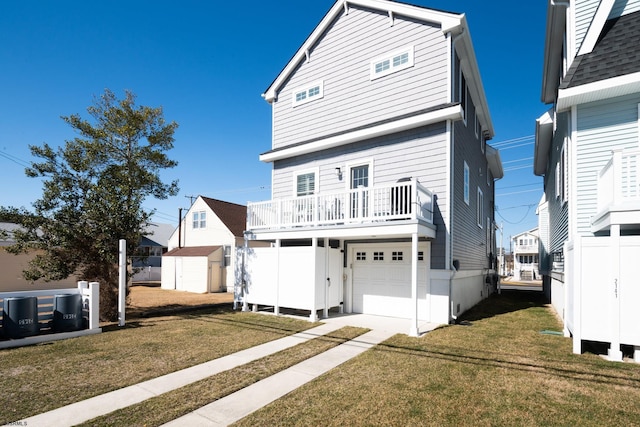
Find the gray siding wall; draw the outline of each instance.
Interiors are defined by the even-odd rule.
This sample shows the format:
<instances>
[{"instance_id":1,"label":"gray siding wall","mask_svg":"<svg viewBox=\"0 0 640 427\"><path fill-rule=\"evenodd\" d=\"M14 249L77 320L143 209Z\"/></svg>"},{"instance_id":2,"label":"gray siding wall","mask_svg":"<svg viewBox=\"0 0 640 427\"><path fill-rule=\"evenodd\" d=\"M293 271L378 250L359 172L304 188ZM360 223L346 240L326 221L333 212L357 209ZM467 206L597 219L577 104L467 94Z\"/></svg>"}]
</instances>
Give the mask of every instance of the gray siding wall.
<instances>
[{"instance_id":1,"label":"gray siding wall","mask_svg":"<svg viewBox=\"0 0 640 427\"><path fill-rule=\"evenodd\" d=\"M640 11L640 0L616 0L616 1L609 16L609 19L622 16L628 14L635 12Z\"/></svg>"},{"instance_id":2,"label":"gray siding wall","mask_svg":"<svg viewBox=\"0 0 640 427\"><path fill-rule=\"evenodd\" d=\"M640 101L640 94L626 96L582 105L578 106L576 163L576 180L577 184L576 197L577 232L581 235L591 235L591 217L597 213L597 175L600 171L611 158L611 151L615 149L637 148L639 139L638 132L638 105Z\"/></svg>"},{"instance_id":3,"label":"gray siding wall","mask_svg":"<svg viewBox=\"0 0 640 427\"><path fill-rule=\"evenodd\" d=\"M575 16L575 47L576 51L572 53L571 58L575 57L582 43L597 10L600 0L579 0L575 2L574 10Z\"/></svg>"},{"instance_id":4,"label":"gray siding wall","mask_svg":"<svg viewBox=\"0 0 640 427\"><path fill-rule=\"evenodd\" d=\"M486 242L486 218L489 217L494 223L494 186L493 177L489 177L490 186L487 182L488 169L485 154L481 152L480 139L475 135L474 124L475 109L470 101L466 126L462 121L454 122L454 142L453 163L454 196L452 231L452 259L460 261L460 270L471 270L488 268L489 264ZM477 188L482 189L484 201L484 215L482 221L482 228L477 225ZM464 200L464 162L468 164L470 173L469 182L469 205Z\"/></svg>"},{"instance_id":5,"label":"gray siding wall","mask_svg":"<svg viewBox=\"0 0 640 427\"><path fill-rule=\"evenodd\" d=\"M434 222L437 227L437 237L432 243L432 268L444 268L446 230L442 219L448 215L448 197L446 193L446 172L447 168L446 155L446 126L444 122L391 135L275 162L273 174L273 198L293 197L293 176L296 171L319 168L319 177L316 185L319 193L346 190L349 186L349 171L345 170L345 165L372 161L373 169L370 173L370 186L394 183L400 178L413 177L437 196L437 206L434 215ZM340 167L344 170L341 181L335 173L335 167Z\"/></svg>"},{"instance_id":6,"label":"gray siding wall","mask_svg":"<svg viewBox=\"0 0 640 427\"><path fill-rule=\"evenodd\" d=\"M364 10L350 5L349 14L338 17L310 53L310 62L303 61L287 82L280 89L276 100L273 104L273 149L328 135L445 103L447 99L447 55L445 37L439 28L396 16L394 27L390 26L389 16L376 11ZM370 61L410 45L414 46L415 58L413 67L370 81ZM293 107L292 100L293 93L296 89L320 81L324 82L324 98Z\"/></svg>"},{"instance_id":7,"label":"gray siding wall","mask_svg":"<svg viewBox=\"0 0 640 427\"><path fill-rule=\"evenodd\" d=\"M549 154L548 164L546 168L547 172L544 179L548 205L548 211L549 223L548 227L549 239L548 253L561 252L563 249L563 244L568 238L568 203L563 201L556 193L556 170L560 165L561 152L565 139L569 132L569 127L570 113L566 112L557 115L556 122L557 127ZM573 193L570 189L569 194ZM552 265L550 261L548 265Z\"/></svg>"}]
</instances>

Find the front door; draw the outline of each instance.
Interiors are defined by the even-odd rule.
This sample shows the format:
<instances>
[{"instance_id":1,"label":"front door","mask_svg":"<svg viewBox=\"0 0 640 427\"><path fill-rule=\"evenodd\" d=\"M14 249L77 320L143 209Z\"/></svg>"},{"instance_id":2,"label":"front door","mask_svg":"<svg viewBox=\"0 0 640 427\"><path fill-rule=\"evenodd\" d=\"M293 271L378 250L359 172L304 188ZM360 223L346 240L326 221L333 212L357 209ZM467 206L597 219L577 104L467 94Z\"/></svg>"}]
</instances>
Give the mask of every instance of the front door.
<instances>
[{"instance_id":1,"label":"front door","mask_svg":"<svg viewBox=\"0 0 640 427\"><path fill-rule=\"evenodd\" d=\"M367 191L360 191L358 192L353 192L351 198L351 218L368 217L368 195ZM350 168L350 188L353 190L367 188L369 183L369 165L361 165Z\"/></svg>"}]
</instances>

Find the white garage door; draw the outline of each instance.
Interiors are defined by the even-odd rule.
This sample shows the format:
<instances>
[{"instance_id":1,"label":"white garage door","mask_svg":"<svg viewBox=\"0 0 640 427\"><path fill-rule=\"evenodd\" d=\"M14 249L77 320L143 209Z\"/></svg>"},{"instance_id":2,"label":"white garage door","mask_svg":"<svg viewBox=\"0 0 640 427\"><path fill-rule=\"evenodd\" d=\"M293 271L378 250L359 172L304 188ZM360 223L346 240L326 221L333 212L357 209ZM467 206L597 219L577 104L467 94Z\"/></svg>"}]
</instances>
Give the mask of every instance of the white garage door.
<instances>
[{"instance_id":1,"label":"white garage door","mask_svg":"<svg viewBox=\"0 0 640 427\"><path fill-rule=\"evenodd\" d=\"M411 243L399 243L397 244L360 245L352 247L353 273L353 312L360 313L405 318L411 318L414 310L411 298ZM424 259L424 249L419 247L418 260L419 267L418 286L419 312L424 305L426 294L425 276L427 263ZM419 313L419 318L424 318L427 313Z\"/></svg>"}]
</instances>

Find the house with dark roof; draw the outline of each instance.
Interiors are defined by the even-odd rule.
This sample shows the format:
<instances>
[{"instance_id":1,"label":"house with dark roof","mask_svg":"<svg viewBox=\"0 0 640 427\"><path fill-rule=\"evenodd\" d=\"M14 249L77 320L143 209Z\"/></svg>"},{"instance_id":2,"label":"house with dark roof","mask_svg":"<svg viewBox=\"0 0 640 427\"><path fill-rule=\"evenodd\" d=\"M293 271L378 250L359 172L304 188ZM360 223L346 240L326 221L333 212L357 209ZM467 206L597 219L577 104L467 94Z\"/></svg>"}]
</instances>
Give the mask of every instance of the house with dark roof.
<instances>
[{"instance_id":1,"label":"house with dark roof","mask_svg":"<svg viewBox=\"0 0 640 427\"><path fill-rule=\"evenodd\" d=\"M167 251L169 239L175 229L174 225L161 223L149 223L145 229L146 235L142 237L134 255L130 257L132 265L134 269L134 274L131 280L134 282L159 282L161 279L161 271L162 255Z\"/></svg>"},{"instance_id":2,"label":"house with dark roof","mask_svg":"<svg viewBox=\"0 0 640 427\"><path fill-rule=\"evenodd\" d=\"M542 91L542 101L553 106L537 120L534 159L534 174L544 177L544 195L538 207L540 248L539 267L545 291L564 322L565 334L573 337L573 352L580 353L586 342L608 343L610 360L622 360L626 351L640 362L640 315L637 309L640 293L638 282L640 251L640 130L640 0L549 0L548 6Z\"/></svg>"},{"instance_id":3,"label":"house with dark roof","mask_svg":"<svg viewBox=\"0 0 640 427\"><path fill-rule=\"evenodd\" d=\"M272 242L273 248L258 248L248 255L246 303L279 313L281 309L296 309L308 313L312 322L334 310L406 319L408 334L419 335L419 322L448 323L491 293L495 274L494 183L504 175L498 151L486 143L495 134L465 15L385 0L337 0L262 95L272 108L272 146L258 158L272 165L272 200L248 204L247 234L251 241Z\"/></svg>"},{"instance_id":4,"label":"house with dark roof","mask_svg":"<svg viewBox=\"0 0 640 427\"><path fill-rule=\"evenodd\" d=\"M234 287L239 281L241 269L241 250L244 245L244 230L246 223L246 206L206 197L198 196L169 239L168 250L162 257L162 277L161 286L165 289L174 289L200 293L215 292L234 292Z\"/></svg>"}]
</instances>

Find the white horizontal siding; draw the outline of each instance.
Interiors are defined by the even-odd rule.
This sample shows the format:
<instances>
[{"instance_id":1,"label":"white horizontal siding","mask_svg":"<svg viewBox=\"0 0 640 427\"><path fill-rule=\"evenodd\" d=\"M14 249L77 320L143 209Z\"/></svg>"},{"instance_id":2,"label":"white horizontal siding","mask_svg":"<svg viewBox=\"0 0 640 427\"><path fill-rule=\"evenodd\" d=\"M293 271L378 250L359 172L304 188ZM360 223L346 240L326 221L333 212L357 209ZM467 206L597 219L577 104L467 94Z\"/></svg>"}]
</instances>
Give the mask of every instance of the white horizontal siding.
<instances>
[{"instance_id":1,"label":"white horizontal siding","mask_svg":"<svg viewBox=\"0 0 640 427\"><path fill-rule=\"evenodd\" d=\"M350 177L345 165L373 161L373 169L370 173L370 186L394 183L400 178L411 177L417 178L423 185L438 194L438 203L442 209L446 204L446 148L444 123L388 137L379 138L314 154L276 162L273 177L273 197L277 198L294 196L293 187L294 172L314 168L319 168L319 177L316 183L316 187L319 193L338 191L348 188ZM340 167L343 172L341 180L336 176L335 167Z\"/></svg>"},{"instance_id":2,"label":"white horizontal siding","mask_svg":"<svg viewBox=\"0 0 640 427\"><path fill-rule=\"evenodd\" d=\"M640 11L640 0L616 0L608 19L610 19L618 17L635 12Z\"/></svg>"},{"instance_id":3,"label":"white horizontal siding","mask_svg":"<svg viewBox=\"0 0 640 427\"><path fill-rule=\"evenodd\" d=\"M576 55L583 41L599 5L599 0L580 0L575 3L575 43L576 51L571 55L572 57Z\"/></svg>"},{"instance_id":4,"label":"white horizontal siding","mask_svg":"<svg viewBox=\"0 0 640 427\"><path fill-rule=\"evenodd\" d=\"M613 149L638 148L638 103L640 103L640 94L586 104L578 107L577 147L576 151L577 161L576 165L577 180L576 196L577 232L582 235L590 235L591 217L597 213L597 175L604 166L611 158L611 153Z\"/></svg>"},{"instance_id":5,"label":"white horizontal siding","mask_svg":"<svg viewBox=\"0 0 640 427\"><path fill-rule=\"evenodd\" d=\"M278 148L294 143L324 136L444 103L447 98L447 56L445 38L439 28L396 17L394 27L389 27L389 16L352 7L347 15L340 16L310 52L310 61L301 64L289 80L280 90L274 103L273 136L273 148ZM370 80L370 62L378 57L414 45L414 66L378 79ZM324 81L324 98L292 108L293 91L297 88L316 81Z\"/></svg>"}]
</instances>

